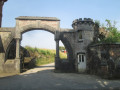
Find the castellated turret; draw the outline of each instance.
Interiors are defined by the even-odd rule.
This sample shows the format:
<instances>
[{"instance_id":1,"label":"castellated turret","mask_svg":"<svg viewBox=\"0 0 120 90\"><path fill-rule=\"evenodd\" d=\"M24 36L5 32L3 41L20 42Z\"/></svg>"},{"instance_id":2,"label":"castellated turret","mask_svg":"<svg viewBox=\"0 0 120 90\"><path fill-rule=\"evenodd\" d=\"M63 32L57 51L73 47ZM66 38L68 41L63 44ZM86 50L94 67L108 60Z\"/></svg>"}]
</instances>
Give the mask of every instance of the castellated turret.
<instances>
[{"instance_id":1,"label":"castellated turret","mask_svg":"<svg viewBox=\"0 0 120 90\"><path fill-rule=\"evenodd\" d=\"M83 18L85 19L80 18L79 19L75 19L72 24L73 29L77 31L78 30L94 30L94 24L93 19L89 18Z\"/></svg>"},{"instance_id":2,"label":"castellated turret","mask_svg":"<svg viewBox=\"0 0 120 90\"><path fill-rule=\"evenodd\" d=\"M77 69L79 73L80 71L80 73L85 71L87 63L87 57L86 59L87 55L87 50L86 52L88 45L89 47L89 44L93 42L94 34L95 24L91 18L83 18L85 19L80 18L75 20L74 20L72 24L73 30L74 28L75 35L74 39L75 38L74 44L75 44L74 48L75 46L75 53L77 62L76 60L77 63L78 61L78 65ZM81 61L81 58L84 57L83 61ZM81 65L82 64L84 65Z\"/></svg>"}]
</instances>

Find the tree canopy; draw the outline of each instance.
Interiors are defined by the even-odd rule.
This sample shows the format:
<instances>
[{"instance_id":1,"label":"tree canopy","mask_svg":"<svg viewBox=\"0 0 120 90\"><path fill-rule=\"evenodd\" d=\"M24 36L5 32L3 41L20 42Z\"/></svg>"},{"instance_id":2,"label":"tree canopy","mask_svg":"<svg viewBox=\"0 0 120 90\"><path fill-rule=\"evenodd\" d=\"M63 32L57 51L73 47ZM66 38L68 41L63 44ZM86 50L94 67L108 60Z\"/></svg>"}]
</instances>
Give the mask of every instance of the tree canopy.
<instances>
[{"instance_id":1,"label":"tree canopy","mask_svg":"<svg viewBox=\"0 0 120 90\"><path fill-rule=\"evenodd\" d=\"M106 19L107 24L104 28L106 31L107 29L107 36L101 40L99 41L102 43L120 43L120 33L117 28L116 26L116 22L114 21L113 25L110 20Z\"/></svg>"}]
</instances>

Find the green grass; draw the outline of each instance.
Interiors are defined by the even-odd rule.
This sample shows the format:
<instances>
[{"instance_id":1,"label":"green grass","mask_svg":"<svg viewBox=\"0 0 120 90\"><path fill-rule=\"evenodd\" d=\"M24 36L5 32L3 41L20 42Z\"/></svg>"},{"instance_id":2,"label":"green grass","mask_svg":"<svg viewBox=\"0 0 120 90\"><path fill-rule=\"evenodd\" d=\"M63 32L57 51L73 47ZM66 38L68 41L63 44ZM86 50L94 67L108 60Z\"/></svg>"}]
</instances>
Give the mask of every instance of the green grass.
<instances>
[{"instance_id":1,"label":"green grass","mask_svg":"<svg viewBox=\"0 0 120 90\"><path fill-rule=\"evenodd\" d=\"M54 58L40 58L36 60L36 66L38 66L46 64L53 63L54 62Z\"/></svg>"},{"instance_id":2,"label":"green grass","mask_svg":"<svg viewBox=\"0 0 120 90\"><path fill-rule=\"evenodd\" d=\"M35 48L28 46L24 47L29 51L31 57L36 57L36 66L39 66L45 64L53 63L55 60L56 50L50 49L45 49ZM64 53L60 52L60 58L62 59L66 59L67 57L68 56Z\"/></svg>"},{"instance_id":3,"label":"green grass","mask_svg":"<svg viewBox=\"0 0 120 90\"><path fill-rule=\"evenodd\" d=\"M60 51L60 58L63 59L67 59L67 53L64 53Z\"/></svg>"}]
</instances>

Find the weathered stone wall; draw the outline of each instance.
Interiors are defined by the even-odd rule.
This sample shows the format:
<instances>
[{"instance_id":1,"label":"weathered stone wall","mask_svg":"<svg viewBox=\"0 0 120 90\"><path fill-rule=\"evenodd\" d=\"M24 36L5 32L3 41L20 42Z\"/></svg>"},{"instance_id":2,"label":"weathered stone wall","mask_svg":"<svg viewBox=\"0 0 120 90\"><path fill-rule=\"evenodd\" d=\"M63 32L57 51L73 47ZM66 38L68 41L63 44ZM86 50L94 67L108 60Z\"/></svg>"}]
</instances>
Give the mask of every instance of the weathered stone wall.
<instances>
[{"instance_id":1,"label":"weathered stone wall","mask_svg":"<svg viewBox=\"0 0 120 90\"><path fill-rule=\"evenodd\" d=\"M3 46L5 51L6 51L8 45L12 38L11 35L12 37L11 32L0 32L0 34Z\"/></svg>"},{"instance_id":2,"label":"weathered stone wall","mask_svg":"<svg viewBox=\"0 0 120 90\"><path fill-rule=\"evenodd\" d=\"M45 29L44 26L48 26L54 28L52 29L56 29L56 30L60 28L60 27L59 23L60 25L60 20L56 18L52 17L32 17L22 16L17 18L16 19L16 27L19 27L17 28L22 29L23 28L25 30L23 27L27 27L25 26L31 27L29 26L33 25L35 26L30 29L32 29L33 28L34 30L34 27L37 29L41 28L39 29Z\"/></svg>"},{"instance_id":3,"label":"weathered stone wall","mask_svg":"<svg viewBox=\"0 0 120 90\"><path fill-rule=\"evenodd\" d=\"M55 32L60 30L60 20L54 17L34 17L22 16L17 18L16 19L16 27L15 38L21 38L22 33L32 30L45 30L54 34L55 34Z\"/></svg>"},{"instance_id":4,"label":"weathered stone wall","mask_svg":"<svg viewBox=\"0 0 120 90\"><path fill-rule=\"evenodd\" d=\"M34 24L38 25L38 23L42 25L45 25L52 26L52 27L57 29L58 27L59 22L55 21L50 21L36 20L19 20L18 26L19 25L21 27L23 27L29 25Z\"/></svg>"},{"instance_id":5,"label":"weathered stone wall","mask_svg":"<svg viewBox=\"0 0 120 90\"><path fill-rule=\"evenodd\" d=\"M11 35L11 32L0 32L0 36L1 40L0 38L1 45L0 43L0 48L2 51L0 53L0 63L3 64L5 59L5 52L7 48L9 41L10 43L11 37L10 39ZM0 64L0 66L1 66L1 65Z\"/></svg>"},{"instance_id":6,"label":"weathered stone wall","mask_svg":"<svg viewBox=\"0 0 120 90\"><path fill-rule=\"evenodd\" d=\"M74 55L75 57L74 52L74 32L62 32L62 34L60 38L61 42L62 41L66 48L68 56L67 61L65 60L61 60L60 65L60 70L61 70L65 72L74 72L75 70L75 59Z\"/></svg>"},{"instance_id":7,"label":"weathered stone wall","mask_svg":"<svg viewBox=\"0 0 120 90\"><path fill-rule=\"evenodd\" d=\"M82 33L83 37L83 39L81 40L78 39L78 32L76 32L75 41L75 50L76 52L75 53L81 52L85 52L86 54L86 49L89 44L93 41L93 35L94 37L93 32L94 31L83 31L83 35Z\"/></svg>"},{"instance_id":8,"label":"weathered stone wall","mask_svg":"<svg viewBox=\"0 0 120 90\"><path fill-rule=\"evenodd\" d=\"M14 28L0 28L0 72L4 72L5 67L6 55L7 50L9 47L9 45L12 40L14 36L14 34L11 30L15 31L14 30Z\"/></svg>"},{"instance_id":9,"label":"weathered stone wall","mask_svg":"<svg viewBox=\"0 0 120 90\"><path fill-rule=\"evenodd\" d=\"M88 61L89 59L88 64L89 68L88 72L95 74L97 74L101 76L101 77L108 78L115 77L120 75L120 44L96 44L98 45L94 45L90 47L90 49L89 53L91 53L91 55L87 58L89 58Z\"/></svg>"},{"instance_id":10,"label":"weathered stone wall","mask_svg":"<svg viewBox=\"0 0 120 90\"><path fill-rule=\"evenodd\" d=\"M75 43L74 44L75 36L74 32L66 32L68 33L64 32L63 31L61 38L61 39L64 43L66 47L67 48L68 48L69 53L68 54L69 54L71 55L67 56L71 58L68 59L75 59L73 58L74 52L73 54L74 51L73 51L75 47L74 45ZM72 54L70 54L71 53L72 52Z\"/></svg>"}]
</instances>

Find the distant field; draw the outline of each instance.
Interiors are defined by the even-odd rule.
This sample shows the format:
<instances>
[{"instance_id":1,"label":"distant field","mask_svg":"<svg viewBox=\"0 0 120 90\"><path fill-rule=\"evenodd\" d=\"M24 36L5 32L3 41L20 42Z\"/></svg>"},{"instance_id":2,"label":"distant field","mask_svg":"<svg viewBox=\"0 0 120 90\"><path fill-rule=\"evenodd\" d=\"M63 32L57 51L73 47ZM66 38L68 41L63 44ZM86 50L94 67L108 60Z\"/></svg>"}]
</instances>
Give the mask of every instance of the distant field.
<instances>
[{"instance_id":1,"label":"distant field","mask_svg":"<svg viewBox=\"0 0 120 90\"><path fill-rule=\"evenodd\" d=\"M35 48L28 46L24 47L29 51L31 57L36 57L36 65L39 66L44 64L53 63L55 59L56 51L57 50L49 49L45 49ZM62 52L60 52L60 58L62 59L66 59L67 58L67 54Z\"/></svg>"}]
</instances>

